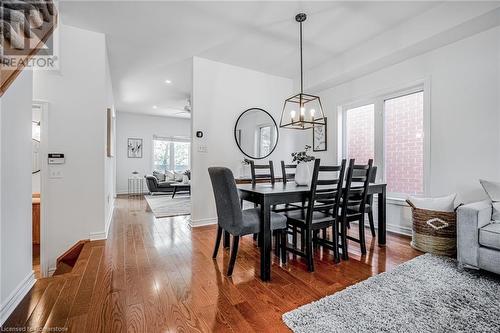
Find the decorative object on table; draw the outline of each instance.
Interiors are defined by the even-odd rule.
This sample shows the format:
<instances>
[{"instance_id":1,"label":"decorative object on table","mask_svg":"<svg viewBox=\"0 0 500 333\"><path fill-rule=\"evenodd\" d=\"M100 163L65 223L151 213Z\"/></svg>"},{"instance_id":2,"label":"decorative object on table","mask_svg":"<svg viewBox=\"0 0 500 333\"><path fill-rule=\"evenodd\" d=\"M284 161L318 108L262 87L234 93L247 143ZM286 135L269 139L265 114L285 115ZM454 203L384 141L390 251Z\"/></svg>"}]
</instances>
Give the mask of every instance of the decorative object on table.
<instances>
[{"instance_id":1,"label":"decorative object on table","mask_svg":"<svg viewBox=\"0 0 500 333\"><path fill-rule=\"evenodd\" d=\"M317 152L322 151L326 151L327 149L327 119L325 116L325 124L323 125L318 125L313 128L313 151Z\"/></svg>"},{"instance_id":2,"label":"decorative object on table","mask_svg":"<svg viewBox=\"0 0 500 333\"><path fill-rule=\"evenodd\" d=\"M190 184L191 176L191 171L188 169L184 171L183 176L182 183L185 184Z\"/></svg>"},{"instance_id":3,"label":"decorative object on table","mask_svg":"<svg viewBox=\"0 0 500 333\"><path fill-rule=\"evenodd\" d=\"M241 162L240 174L240 178L247 178L251 177L250 166L250 160L246 158L244 158Z\"/></svg>"},{"instance_id":4,"label":"decorative object on table","mask_svg":"<svg viewBox=\"0 0 500 333\"><path fill-rule=\"evenodd\" d=\"M112 109L108 107L106 112L107 114L107 143L106 145L107 157L113 157L114 155L114 145L113 141L115 129L114 127L115 125L113 118L114 118L114 113Z\"/></svg>"},{"instance_id":5,"label":"decorative object on table","mask_svg":"<svg viewBox=\"0 0 500 333\"><path fill-rule=\"evenodd\" d=\"M143 154L143 140L139 138L128 138L128 158L142 158Z\"/></svg>"},{"instance_id":6,"label":"decorative object on table","mask_svg":"<svg viewBox=\"0 0 500 333\"><path fill-rule=\"evenodd\" d=\"M294 332L306 332L310 333L323 332L366 333L380 332L500 332L500 305L499 280L494 276L478 272L460 271L454 259L427 254L413 259L388 271L377 275L312 303L302 306L283 315L283 321Z\"/></svg>"},{"instance_id":7,"label":"decorative object on table","mask_svg":"<svg viewBox=\"0 0 500 333\"><path fill-rule=\"evenodd\" d=\"M128 196L131 197L142 197L144 193L144 179L135 175L132 176L132 177L128 179Z\"/></svg>"},{"instance_id":8,"label":"decorative object on table","mask_svg":"<svg viewBox=\"0 0 500 333\"><path fill-rule=\"evenodd\" d=\"M279 136L278 128L276 123L272 116L265 110L258 108L251 108L244 111L237 119L234 130L234 136L237 146L244 155L252 159L262 159L268 157L276 148Z\"/></svg>"},{"instance_id":9,"label":"decorative object on table","mask_svg":"<svg viewBox=\"0 0 500 333\"><path fill-rule=\"evenodd\" d=\"M319 125L325 125L326 123L322 106L319 96L307 94L303 92L303 48L302 23L306 20L307 16L303 13L300 13L295 16L295 20L299 23L300 28L299 32L300 36L300 93L293 96L285 100L280 121L280 127L303 130L312 128Z\"/></svg>"},{"instance_id":10,"label":"decorative object on table","mask_svg":"<svg viewBox=\"0 0 500 333\"><path fill-rule=\"evenodd\" d=\"M413 221L411 246L418 250L439 255L456 256L456 209L454 205L456 194L437 198L425 198L409 197L406 201L412 209L412 219Z\"/></svg>"},{"instance_id":11,"label":"decorative object on table","mask_svg":"<svg viewBox=\"0 0 500 333\"><path fill-rule=\"evenodd\" d=\"M316 157L308 155L308 151L311 149L311 145L306 145L303 151L296 152L292 153L292 162L297 163L295 174L295 178L294 180L297 185L310 185L312 178L313 162Z\"/></svg>"},{"instance_id":12,"label":"decorative object on table","mask_svg":"<svg viewBox=\"0 0 500 333\"><path fill-rule=\"evenodd\" d=\"M188 169L184 171L184 175L188 177L189 181L191 178L191 171L192 170Z\"/></svg>"}]
</instances>

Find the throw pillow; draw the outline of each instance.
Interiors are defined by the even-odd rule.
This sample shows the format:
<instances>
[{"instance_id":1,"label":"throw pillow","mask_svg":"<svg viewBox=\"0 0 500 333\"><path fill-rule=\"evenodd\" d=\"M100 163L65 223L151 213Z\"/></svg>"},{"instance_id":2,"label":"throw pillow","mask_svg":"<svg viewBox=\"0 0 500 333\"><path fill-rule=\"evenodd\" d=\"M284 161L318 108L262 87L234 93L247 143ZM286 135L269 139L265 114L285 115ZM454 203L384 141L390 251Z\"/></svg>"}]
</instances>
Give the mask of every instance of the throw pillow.
<instances>
[{"instance_id":1,"label":"throw pillow","mask_svg":"<svg viewBox=\"0 0 500 333\"><path fill-rule=\"evenodd\" d=\"M174 181L175 179L175 177L174 172L170 171L166 171L166 181Z\"/></svg>"},{"instance_id":2,"label":"throw pillow","mask_svg":"<svg viewBox=\"0 0 500 333\"><path fill-rule=\"evenodd\" d=\"M185 176L181 173L176 172L174 173L175 175L175 181L180 182L183 180L183 176Z\"/></svg>"},{"instance_id":3,"label":"throw pillow","mask_svg":"<svg viewBox=\"0 0 500 333\"><path fill-rule=\"evenodd\" d=\"M483 188L489 197L492 203L493 208L492 219L492 220L496 221L500 221L500 184L499 182L495 182L483 180L479 180Z\"/></svg>"},{"instance_id":4,"label":"throw pillow","mask_svg":"<svg viewBox=\"0 0 500 333\"><path fill-rule=\"evenodd\" d=\"M455 208L454 202L456 197L456 193L451 195L442 197L432 198L422 198L410 196L409 195L408 200L417 208L436 211L447 212L454 212Z\"/></svg>"},{"instance_id":5,"label":"throw pillow","mask_svg":"<svg viewBox=\"0 0 500 333\"><path fill-rule=\"evenodd\" d=\"M161 182L165 181L165 174L164 174L159 171L155 171L157 170L153 171L153 176L155 176L159 182Z\"/></svg>"}]
</instances>

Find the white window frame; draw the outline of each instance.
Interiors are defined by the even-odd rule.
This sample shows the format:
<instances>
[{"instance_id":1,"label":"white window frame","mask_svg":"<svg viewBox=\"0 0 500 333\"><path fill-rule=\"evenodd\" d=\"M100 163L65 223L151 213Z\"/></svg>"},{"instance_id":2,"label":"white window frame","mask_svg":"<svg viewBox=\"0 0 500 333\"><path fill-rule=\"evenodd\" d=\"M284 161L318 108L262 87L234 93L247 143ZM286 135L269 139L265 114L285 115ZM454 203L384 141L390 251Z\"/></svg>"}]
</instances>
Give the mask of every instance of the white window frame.
<instances>
[{"instance_id":1,"label":"white window frame","mask_svg":"<svg viewBox=\"0 0 500 333\"><path fill-rule=\"evenodd\" d=\"M154 135L152 139L151 150L151 170L154 170L155 163L154 158L154 142L155 140L162 141L175 142L190 143L191 145L191 138L183 137L172 137L158 136ZM170 163L171 167L175 167L175 156L174 152L173 145L170 145L169 150L170 148ZM190 145L189 154L189 168L191 168L192 159L191 152L191 147ZM170 171L174 171L172 168L171 170L167 170Z\"/></svg>"},{"instance_id":2,"label":"white window frame","mask_svg":"<svg viewBox=\"0 0 500 333\"><path fill-rule=\"evenodd\" d=\"M385 152L385 101L391 99L423 91L423 129L424 133L423 162L423 195L429 195L430 193L431 157L430 140L431 133L430 118L430 79L427 78L403 85L399 85L400 88L386 89L355 100L350 102L342 103L338 109L338 128L340 129L338 138L340 143L339 150L338 159L347 158L347 140L346 115L348 110L362 106L374 104L374 163L378 168L376 182L386 183ZM401 193L388 193L388 197L394 199L403 199L407 197L407 194Z\"/></svg>"}]
</instances>

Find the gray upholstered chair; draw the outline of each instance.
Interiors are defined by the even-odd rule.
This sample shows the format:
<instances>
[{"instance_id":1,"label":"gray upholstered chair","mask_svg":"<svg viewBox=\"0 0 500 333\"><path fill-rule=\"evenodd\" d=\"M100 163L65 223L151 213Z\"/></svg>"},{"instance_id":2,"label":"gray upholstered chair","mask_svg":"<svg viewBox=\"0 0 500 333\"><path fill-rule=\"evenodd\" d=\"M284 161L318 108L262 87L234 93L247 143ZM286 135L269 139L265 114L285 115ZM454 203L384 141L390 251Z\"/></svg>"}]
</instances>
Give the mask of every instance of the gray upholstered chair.
<instances>
[{"instance_id":1,"label":"gray upholstered chair","mask_svg":"<svg viewBox=\"0 0 500 333\"><path fill-rule=\"evenodd\" d=\"M233 241L230 260L227 275L231 276L233 271L235 260L236 260L240 236L251 234L259 233L260 229L260 208L255 208L242 210L238 193L233 174L230 169L223 167L210 167L208 169L214 193L218 218L218 222L217 235L212 259L216 258L223 231L233 236ZM271 213L271 230L276 230L280 233L285 232L287 217L276 213ZM277 241L276 246L280 246ZM276 237L277 240L281 237Z\"/></svg>"},{"instance_id":2,"label":"gray upholstered chair","mask_svg":"<svg viewBox=\"0 0 500 333\"><path fill-rule=\"evenodd\" d=\"M483 201L465 205L458 208L457 215L457 253L458 261L461 267L487 270L495 273L500 274L500 223L492 221L492 205L490 201Z\"/></svg>"}]
</instances>

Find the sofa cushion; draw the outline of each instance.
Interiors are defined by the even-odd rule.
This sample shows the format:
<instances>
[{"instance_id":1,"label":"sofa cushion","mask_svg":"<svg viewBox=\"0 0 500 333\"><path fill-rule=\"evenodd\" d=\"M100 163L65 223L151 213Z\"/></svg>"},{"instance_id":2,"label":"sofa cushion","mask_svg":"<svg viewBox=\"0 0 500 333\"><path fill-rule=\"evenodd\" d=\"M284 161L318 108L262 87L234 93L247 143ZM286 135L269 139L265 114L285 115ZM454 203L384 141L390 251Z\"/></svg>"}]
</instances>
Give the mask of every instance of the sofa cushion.
<instances>
[{"instance_id":1,"label":"sofa cushion","mask_svg":"<svg viewBox=\"0 0 500 333\"><path fill-rule=\"evenodd\" d=\"M500 250L500 222L493 222L479 229L479 243L483 246Z\"/></svg>"},{"instance_id":2,"label":"sofa cushion","mask_svg":"<svg viewBox=\"0 0 500 333\"><path fill-rule=\"evenodd\" d=\"M171 184L176 182L170 181L165 181L163 182L159 182L158 185L159 188L166 188L171 187Z\"/></svg>"},{"instance_id":3,"label":"sofa cushion","mask_svg":"<svg viewBox=\"0 0 500 333\"><path fill-rule=\"evenodd\" d=\"M500 184L499 182L495 182L483 180L480 180L480 182L491 201L493 207L492 220L499 221L500 221Z\"/></svg>"},{"instance_id":4,"label":"sofa cushion","mask_svg":"<svg viewBox=\"0 0 500 333\"><path fill-rule=\"evenodd\" d=\"M165 181L174 181L175 179L175 175L173 171L169 171L167 170L165 174L166 178Z\"/></svg>"},{"instance_id":5,"label":"sofa cushion","mask_svg":"<svg viewBox=\"0 0 500 333\"><path fill-rule=\"evenodd\" d=\"M157 178L158 182L162 182L165 181L165 174L159 171L155 170L154 172L153 170L153 176L155 176Z\"/></svg>"}]
</instances>

